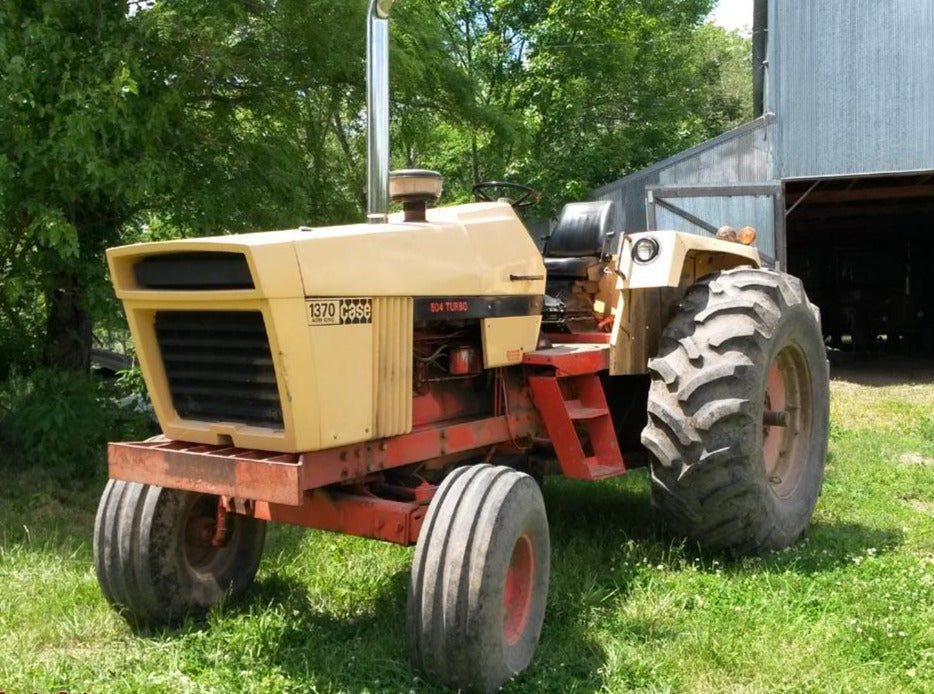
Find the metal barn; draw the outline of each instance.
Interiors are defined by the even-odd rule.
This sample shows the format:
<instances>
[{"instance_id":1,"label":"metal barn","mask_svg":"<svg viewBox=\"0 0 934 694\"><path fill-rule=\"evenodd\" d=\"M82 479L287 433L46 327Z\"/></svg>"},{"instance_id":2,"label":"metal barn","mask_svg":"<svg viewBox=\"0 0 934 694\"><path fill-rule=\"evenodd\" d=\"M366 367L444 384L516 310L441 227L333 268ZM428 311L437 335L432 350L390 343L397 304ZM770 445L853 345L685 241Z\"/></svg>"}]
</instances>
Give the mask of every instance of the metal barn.
<instances>
[{"instance_id":1,"label":"metal barn","mask_svg":"<svg viewBox=\"0 0 934 694\"><path fill-rule=\"evenodd\" d=\"M822 307L826 335L831 345L858 350L890 349L928 355L934 353L934 175L934 0L755 0L753 30L755 121L595 191L592 197L616 201L624 230L675 229L706 235L725 223L738 228L750 223L759 230L759 248L769 261L803 278L811 297Z\"/></svg>"}]
</instances>

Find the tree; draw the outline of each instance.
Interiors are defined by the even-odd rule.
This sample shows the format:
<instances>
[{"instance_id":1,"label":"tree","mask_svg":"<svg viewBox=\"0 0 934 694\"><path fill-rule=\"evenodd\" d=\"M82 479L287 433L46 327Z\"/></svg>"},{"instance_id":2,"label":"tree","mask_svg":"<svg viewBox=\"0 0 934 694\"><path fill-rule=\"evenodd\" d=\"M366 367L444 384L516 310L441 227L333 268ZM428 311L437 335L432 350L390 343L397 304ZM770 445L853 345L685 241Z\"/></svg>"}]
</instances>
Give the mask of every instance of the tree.
<instances>
[{"instance_id":1,"label":"tree","mask_svg":"<svg viewBox=\"0 0 934 694\"><path fill-rule=\"evenodd\" d=\"M712 0L447 0L433 4L447 47L472 87L470 119L434 118L428 127L405 129L405 115L398 133L407 145L415 138L425 162L446 172L446 187L462 198L478 178L516 178L544 189L544 203L536 212L549 217L566 201L584 198L589 190L719 133L751 115L747 41L701 23L713 4Z\"/></svg>"},{"instance_id":2,"label":"tree","mask_svg":"<svg viewBox=\"0 0 934 694\"><path fill-rule=\"evenodd\" d=\"M0 62L4 70L0 85L0 229L2 240L0 302L8 319L25 302L40 300L46 308L46 361L77 368L87 364L90 347L90 317L81 292L101 272L97 256L119 238L118 229L135 210L149 179L161 165L143 136L136 101L138 86L132 77L133 53L127 39L124 3L81 0L67 3L3 1L0 17Z\"/></svg>"},{"instance_id":3,"label":"tree","mask_svg":"<svg viewBox=\"0 0 934 694\"><path fill-rule=\"evenodd\" d=\"M125 0L0 0L0 360L87 368L94 317L115 312L103 260L104 248L159 234L196 235L359 220L365 207L364 30L367 0L159 0L129 15ZM446 175L446 200L464 200L478 178L511 178L532 183L546 191L542 217L594 187L719 132L746 116L743 78L746 42L700 24L713 0L405 0L392 12L394 164L437 168Z\"/></svg>"},{"instance_id":4,"label":"tree","mask_svg":"<svg viewBox=\"0 0 934 694\"><path fill-rule=\"evenodd\" d=\"M287 78L288 56L273 52L289 45L282 27L270 24L269 17L282 15L276 3L188 0L159 3L130 17L122 0L31 1L4 0L0 19L0 185L0 318L7 336L31 332L30 342L38 358L52 365L81 370L88 368L94 301L105 297L103 250L131 239L143 218L154 212L183 232L202 233L291 224L304 213L309 195L303 159L309 143L296 141L296 120L286 117L294 111L294 88ZM268 48L265 41L274 29L283 35ZM334 5L318 1L319 9Z\"/></svg>"}]
</instances>

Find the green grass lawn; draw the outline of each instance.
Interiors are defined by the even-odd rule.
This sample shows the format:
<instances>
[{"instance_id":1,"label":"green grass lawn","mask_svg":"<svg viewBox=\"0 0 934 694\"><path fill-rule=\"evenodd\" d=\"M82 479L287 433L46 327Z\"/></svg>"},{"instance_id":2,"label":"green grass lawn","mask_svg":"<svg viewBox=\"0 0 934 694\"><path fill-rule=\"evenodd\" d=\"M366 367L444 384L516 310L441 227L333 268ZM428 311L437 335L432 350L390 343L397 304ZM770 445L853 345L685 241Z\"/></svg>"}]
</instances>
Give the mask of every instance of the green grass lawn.
<instances>
[{"instance_id":1,"label":"green grass lawn","mask_svg":"<svg viewBox=\"0 0 934 694\"><path fill-rule=\"evenodd\" d=\"M644 470L615 482L587 484L549 478L545 491L553 539L552 584L542 642L529 670L508 685L504 691L605 692L934 692L934 378L917 385L858 384L855 379L834 381L831 447L824 490L808 537L796 547L765 557L733 561L697 554L664 534L650 508ZM5 475L0 496L0 691L141 692L385 692L433 691L409 672L404 639L404 610L411 549L282 526L272 527L257 584L246 600L214 611L205 624L189 623L171 632L135 633L104 603L91 564L91 532L102 479L84 489L69 492L37 470Z\"/></svg>"}]
</instances>

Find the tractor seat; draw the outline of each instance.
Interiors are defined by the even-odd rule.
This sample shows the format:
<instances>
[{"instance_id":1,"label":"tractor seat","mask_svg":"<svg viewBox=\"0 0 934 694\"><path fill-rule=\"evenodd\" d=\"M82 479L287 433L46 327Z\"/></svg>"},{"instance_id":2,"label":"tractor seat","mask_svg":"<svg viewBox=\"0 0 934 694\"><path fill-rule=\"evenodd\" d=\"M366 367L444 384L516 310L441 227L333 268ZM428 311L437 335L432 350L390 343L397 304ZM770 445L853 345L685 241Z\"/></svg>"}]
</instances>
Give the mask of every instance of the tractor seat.
<instances>
[{"instance_id":1,"label":"tractor seat","mask_svg":"<svg viewBox=\"0 0 934 694\"><path fill-rule=\"evenodd\" d=\"M588 268L604 257L607 240L611 232L614 214L614 203L610 201L591 201L565 204L555 226L548 237L543 253L548 277L555 278L581 279L586 278Z\"/></svg>"}]
</instances>

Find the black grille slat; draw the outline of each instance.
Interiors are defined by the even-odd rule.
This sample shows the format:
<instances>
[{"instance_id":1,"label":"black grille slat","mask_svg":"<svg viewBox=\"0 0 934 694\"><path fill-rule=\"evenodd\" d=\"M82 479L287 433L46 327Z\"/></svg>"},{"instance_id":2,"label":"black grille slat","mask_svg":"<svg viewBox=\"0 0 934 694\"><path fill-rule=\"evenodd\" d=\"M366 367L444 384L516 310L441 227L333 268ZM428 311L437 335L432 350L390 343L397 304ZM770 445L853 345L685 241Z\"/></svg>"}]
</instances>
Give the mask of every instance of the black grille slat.
<instances>
[{"instance_id":1,"label":"black grille slat","mask_svg":"<svg viewBox=\"0 0 934 694\"><path fill-rule=\"evenodd\" d=\"M214 385L208 386L192 382L190 385L176 385L172 388L172 392L180 396L186 396L203 400L218 400L223 402L232 396L242 395L242 384L230 384L224 388ZM262 390L254 388L250 396L257 401L279 403L278 390Z\"/></svg>"},{"instance_id":2,"label":"black grille slat","mask_svg":"<svg viewBox=\"0 0 934 694\"><path fill-rule=\"evenodd\" d=\"M134 274L138 285L144 289L183 290L234 290L253 289L254 285L246 258L242 253L214 252L186 252L161 254L144 257L134 265Z\"/></svg>"},{"instance_id":3,"label":"black grille slat","mask_svg":"<svg viewBox=\"0 0 934 694\"><path fill-rule=\"evenodd\" d=\"M275 372L262 314L254 311L211 312L207 311L159 311L155 317L155 331L175 409L182 418L204 421L225 421L282 429L283 419Z\"/></svg>"},{"instance_id":4,"label":"black grille slat","mask_svg":"<svg viewBox=\"0 0 934 694\"><path fill-rule=\"evenodd\" d=\"M223 383L229 383L229 371L225 370L209 371L186 371L179 369L174 371L176 377L183 379L187 382L205 382L206 384ZM273 376L262 374L241 374L242 380L257 384L269 385L275 392L276 385L276 381Z\"/></svg>"},{"instance_id":5,"label":"black grille slat","mask_svg":"<svg viewBox=\"0 0 934 694\"><path fill-rule=\"evenodd\" d=\"M245 366L272 367L272 357L259 358L246 355L242 356L222 355L211 353L206 354L189 351L162 355L165 361L171 361L176 364L195 363L201 363L211 365L219 364L240 367Z\"/></svg>"},{"instance_id":6,"label":"black grille slat","mask_svg":"<svg viewBox=\"0 0 934 694\"><path fill-rule=\"evenodd\" d=\"M217 338L213 337L204 337L197 335L178 335L170 334L163 337L161 343L173 347L182 347L195 346L199 348L208 347L223 349L252 349L262 352L268 349L267 339L251 336L238 338L234 337Z\"/></svg>"}]
</instances>

